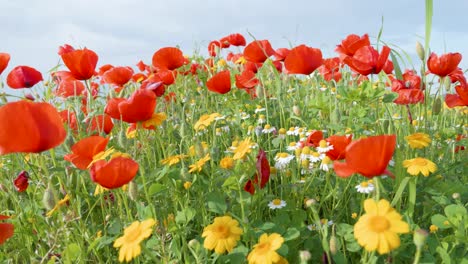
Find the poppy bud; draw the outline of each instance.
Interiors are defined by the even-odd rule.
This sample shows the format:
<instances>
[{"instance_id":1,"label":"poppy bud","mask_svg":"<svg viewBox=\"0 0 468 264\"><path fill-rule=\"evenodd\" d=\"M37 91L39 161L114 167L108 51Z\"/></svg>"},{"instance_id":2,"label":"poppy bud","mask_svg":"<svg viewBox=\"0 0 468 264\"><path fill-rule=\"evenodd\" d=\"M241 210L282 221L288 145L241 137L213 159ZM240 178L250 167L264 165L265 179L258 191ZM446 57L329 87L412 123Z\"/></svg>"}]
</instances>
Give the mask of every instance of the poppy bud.
<instances>
[{"instance_id":1,"label":"poppy bud","mask_svg":"<svg viewBox=\"0 0 468 264\"><path fill-rule=\"evenodd\" d=\"M460 193L456 192L457 193L453 193L452 196L453 199L459 199L460 197Z\"/></svg>"},{"instance_id":2,"label":"poppy bud","mask_svg":"<svg viewBox=\"0 0 468 264\"><path fill-rule=\"evenodd\" d=\"M299 256L302 264L303 263L307 263L311 258L311 253L309 251L305 250L303 251L299 251Z\"/></svg>"},{"instance_id":3,"label":"poppy bud","mask_svg":"<svg viewBox=\"0 0 468 264\"><path fill-rule=\"evenodd\" d=\"M128 186L128 194L131 200L136 201L138 197L138 184L133 181L131 181Z\"/></svg>"},{"instance_id":4,"label":"poppy bud","mask_svg":"<svg viewBox=\"0 0 468 264\"><path fill-rule=\"evenodd\" d=\"M47 188L44 193L42 201L44 206L47 210L51 210L55 207L56 201L55 197L54 192L50 183L49 184Z\"/></svg>"},{"instance_id":5,"label":"poppy bud","mask_svg":"<svg viewBox=\"0 0 468 264\"><path fill-rule=\"evenodd\" d=\"M265 95L263 88L261 85L257 85L255 88L255 91L258 98L263 98Z\"/></svg>"},{"instance_id":6,"label":"poppy bud","mask_svg":"<svg viewBox=\"0 0 468 264\"><path fill-rule=\"evenodd\" d=\"M29 177L28 172L24 171L20 172L14 182L15 187L18 192L23 192L28 188L29 182L28 183Z\"/></svg>"},{"instance_id":7,"label":"poppy bud","mask_svg":"<svg viewBox=\"0 0 468 264\"><path fill-rule=\"evenodd\" d=\"M417 42L416 45L416 52L419 58L423 61L424 61L425 56L425 52L424 48L420 42Z\"/></svg>"},{"instance_id":8,"label":"poppy bud","mask_svg":"<svg viewBox=\"0 0 468 264\"><path fill-rule=\"evenodd\" d=\"M332 235L329 242L330 251L332 255L335 255L337 251L337 242L335 234L332 234Z\"/></svg>"},{"instance_id":9,"label":"poppy bud","mask_svg":"<svg viewBox=\"0 0 468 264\"><path fill-rule=\"evenodd\" d=\"M437 97L434 101L432 109L432 113L435 115L438 115L440 112L442 108L442 101L440 97Z\"/></svg>"},{"instance_id":10,"label":"poppy bud","mask_svg":"<svg viewBox=\"0 0 468 264\"><path fill-rule=\"evenodd\" d=\"M426 230L422 229L419 229L414 232L414 234L413 241L417 248L420 249L424 246L426 239L428 235L428 233Z\"/></svg>"}]
</instances>

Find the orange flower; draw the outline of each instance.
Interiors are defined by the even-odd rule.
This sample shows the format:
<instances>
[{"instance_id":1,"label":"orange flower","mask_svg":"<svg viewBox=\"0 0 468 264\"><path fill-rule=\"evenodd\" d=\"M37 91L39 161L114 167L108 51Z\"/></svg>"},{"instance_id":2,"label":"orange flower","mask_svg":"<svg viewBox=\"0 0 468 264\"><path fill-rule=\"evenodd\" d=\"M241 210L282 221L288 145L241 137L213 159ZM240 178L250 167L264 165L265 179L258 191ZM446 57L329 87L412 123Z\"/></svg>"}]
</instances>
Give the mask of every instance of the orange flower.
<instances>
[{"instance_id":1,"label":"orange flower","mask_svg":"<svg viewBox=\"0 0 468 264\"><path fill-rule=\"evenodd\" d=\"M207 83L208 90L221 94L225 94L231 90L231 83L230 74L229 70L225 70L218 73L208 80Z\"/></svg>"},{"instance_id":2,"label":"orange flower","mask_svg":"<svg viewBox=\"0 0 468 264\"><path fill-rule=\"evenodd\" d=\"M109 140L109 138L105 138L100 136L91 136L81 140L74 144L71 148L72 153L64 156L64 159L74 164L77 168L82 170L86 170L91 162L93 161L93 157L97 154L105 150L106 147Z\"/></svg>"},{"instance_id":3,"label":"orange flower","mask_svg":"<svg viewBox=\"0 0 468 264\"><path fill-rule=\"evenodd\" d=\"M230 45L235 46L244 46L246 45L246 41L243 35L242 35L238 33L233 33L235 34L231 34L224 38L228 41Z\"/></svg>"},{"instance_id":4,"label":"orange flower","mask_svg":"<svg viewBox=\"0 0 468 264\"><path fill-rule=\"evenodd\" d=\"M288 54L284 61L285 68L287 69L289 74L303 74L308 75L315 71L318 67L322 65L323 61L322 54L320 50L315 48L309 47L305 45L301 45L292 49Z\"/></svg>"},{"instance_id":5,"label":"orange flower","mask_svg":"<svg viewBox=\"0 0 468 264\"><path fill-rule=\"evenodd\" d=\"M25 88L29 88L33 86L39 82L43 80L42 74L34 68L26 66L17 66L8 74L7 79L7 83L10 88L16 89Z\"/></svg>"},{"instance_id":6,"label":"orange flower","mask_svg":"<svg viewBox=\"0 0 468 264\"><path fill-rule=\"evenodd\" d=\"M85 80L89 79L94 75L96 66L98 59L98 55L94 51L84 48L85 49L71 50L65 51L65 53L62 53L61 56L64 63L70 71L74 78L78 80Z\"/></svg>"},{"instance_id":7,"label":"orange flower","mask_svg":"<svg viewBox=\"0 0 468 264\"><path fill-rule=\"evenodd\" d=\"M13 224L5 223L0 223L0 245L2 244L8 239L13 236L14 232L14 226ZM9 218L9 217L4 215L0 215L0 220L5 220Z\"/></svg>"},{"instance_id":8,"label":"orange flower","mask_svg":"<svg viewBox=\"0 0 468 264\"><path fill-rule=\"evenodd\" d=\"M37 103L29 101L20 101L16 102L12 102L0 107L0 141L0 155L11 153L38 153L55 147L59 145L65 140L66 134L60 115L54 107L47 103Z\"/></svg>"},{"instance_id":9,"label":"orange flower","mask_svg":"<svg viewBox=\"0 0 468 264\"><path fill-rule=\"evenodd\" d=\"M257 40L250 43L245 47L243 57L248 61L256 63L262 63L269 57L276 53L275 52L270 43L268 40Z\"/></svg>"},{"instance_id":10,"label":"orange flower","mask_svg":"<svg viewBox=\"0 0 468 264\"><path fill-rule=\"evenodd\" d=\"M440 77L444 77L448 75L457 69L458 65L462 59L462 55L459 53L449 53L441 55L440 57L433 52L432 52L427 61L427 65L430 73L437 75Z\"/></svg>"},{"instance_id":11,"label":"orange flower","mask_svg":"<svg viewBox=\"0 0 468 264\"><path fill-rule=\"evenodd\" d=\"M339 177L348 177L355 173L358 173L368 178L372 178L376 176L380 176L386 174L393 176L387 169L388 164L393 155L394 150L396 146L396 135L382 135L380 136L374 136L354 141L346 147L345 159L344 163L336 161L334 163L334 170Z\"/></svg>"},{"instance_id":12,"label":"orange flower","mask_svg":"<svg viewBox=\"0 0 468 264\"><path fill-rule=\"evenodd\" d=\"M166 47L160 49L153 54L152 60L152 64L156 69L161 70L174 70L182 66L186 63L186 59L185 59L181 50L177 48L173 47Z\"/></svg>"},{"instance_id":13,"label":"orange flower","mask_svg":"<svg viewBox=\"0 0 468 264\"><path fill-rule=\"evenodd\" d=\"M0 53L0 73L1 75L4 70L5 70L8 65L10 59L10 55L7 53Z\"/></svg>"},{"instance_id":14,"label":"orange flower","mask_svg":"<svg viewBox=\"0 0 468 264\"><path fill-rule=\"evenodd\" d=\"M118 188L130 182L136 175L139 167L138 163L130 158L121 156L110 159L110 161L100 160L96 161L91 165L90 170L91 179L103 187L110 189Z\"/></svg>"}]
</instances>

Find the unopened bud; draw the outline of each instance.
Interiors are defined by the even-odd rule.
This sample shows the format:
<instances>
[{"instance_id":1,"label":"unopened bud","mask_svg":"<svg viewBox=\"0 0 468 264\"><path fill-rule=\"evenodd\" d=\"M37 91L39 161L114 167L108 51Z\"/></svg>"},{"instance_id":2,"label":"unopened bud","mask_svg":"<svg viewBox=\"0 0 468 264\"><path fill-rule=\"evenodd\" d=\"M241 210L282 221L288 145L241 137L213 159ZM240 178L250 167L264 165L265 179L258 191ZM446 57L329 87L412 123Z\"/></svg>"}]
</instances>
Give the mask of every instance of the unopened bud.
<instances>
[{"instance_id":1,"label":"unopened bud","mask_svg":"<svg viewBox=\"0 0 468 264\"><path fill-rule=\"evenodd\" d=\"M305 202L305 204L307 208L312 206L316 204L318 202L314 199L307 199Z\"/></svg>"},{"instance_id":2,"label":"unopened bud","mask_svg":"<svg viewBox=\"0 0 468 264\"><path fill-rule=\"evenodd\" d=\"M200 243L198 240L194 239L193 239L189 241L188 244L189 247L196 250L199 247Z\"/></svg>"},{"instance_id":3,"label":"unopened bud","mask_svg":"<svg viewBox=\"0 0 468 264\"><path fill-rule=\"evenodd\" d=\"M458 192L454 193L453 192L452 197L454 199L459 199L460 197L460 193L456 193Z\"/></svg>"},{"instance_id":4,"label":"unopened bud","mask_svg":"<svg viewBox=\"0 0 468 264\"><path fill-rule=\"evenodd\" d=\"M293 113L297 116L301 116L301 112L299 107L295 105L293 107Z\"/></svg>"},{"instance_id":5,"label":"unopened bud","mask_svg":"<svg viewBox=\"0 0 468 264\"><path fill-rule=\"evenodd\" d=\"M138 184L133 181L131 181L128 186L128 194L131 200L136 201L138 196Z\"/></svg>"},{"instance_id":6,"label":"unopened bud","mask_svg":"<svg viewBox=\"0 0 468 264\"><path fill-rule=\"evenodd\" d=\"M50 183L49 184L47 188L44 193L42 201L44 206L47 210L52 210L55 206L56 202L56 198L55 197L54 192Z\"/></svg>"},{"instance_id":7,"label":"unopened bud","mask_svg":"<svg viewBox=\"0 0 468 264\"><path fill-rule=\"evenodd\" d=\"M440 97L436 97L438 98L435 98L432 109L432 113L435 115L438 115L440 112L442 108L442 101Z\"/></svg>"},{"instance_id":8,"label":"unopened bud","mask_svg":"<svg viewBox=\"0 0 468 264\"><path fill-rule=\"evenodd\" d=\"M425 230L423 229L419 229L414 232L414 234L413 241L417 248L419 248L419 249L423 247L425 243L427 237L429 233Z\"/></svg>"},{"instance_id":9,"label":"unopened bud","mask_svg":"<svg viewBox=\"0 0 468 264\"><path fill-rule=\"evenodd\" d=\"M329 243L330 251L332 255L335 255L337 251L337 240L335 235L333 234L330 239Z\"/></svg>"},{"instance_id":10,"label":"unopened bud","mask_svg":"<svg viewBox=\"0 0 468 264\"><path fill-rule=\"evenodd\" d=\"M417 42L416 45L416 52L419 58L423 61L424 61L425 56L425 52L424 48L420 42Z\"/></svg>"},{"instance_id":11,"label":"unopened bud","mask_svg":"<svg viewBox=\"0 0 468 264\"><path fill-rule=\"evenodd\" d=\"M311 258L311 253L309 251L305 250L301 251L299 251L299 256L302 263L307 263Z\"/></svg>"}]
</instances>

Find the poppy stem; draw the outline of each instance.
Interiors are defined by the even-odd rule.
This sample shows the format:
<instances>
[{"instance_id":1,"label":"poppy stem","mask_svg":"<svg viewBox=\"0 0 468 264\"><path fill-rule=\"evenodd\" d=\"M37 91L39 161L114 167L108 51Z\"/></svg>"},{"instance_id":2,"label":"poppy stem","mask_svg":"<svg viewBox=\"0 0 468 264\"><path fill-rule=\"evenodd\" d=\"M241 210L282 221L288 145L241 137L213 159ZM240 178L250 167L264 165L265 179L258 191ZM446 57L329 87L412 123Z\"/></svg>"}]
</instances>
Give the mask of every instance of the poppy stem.
<instances>
[{"instance_id":1,"label":"poppy stem","mask_svg":"<svg viewBox=\"0 0 468 264\"><path fill-rule=\"evenodd\" d=\"M410 122L410 124L413 124L413 120L411 112L409 105L406 105L407 110L408 114L408 118Z\"/></svg>"}]
</instances>

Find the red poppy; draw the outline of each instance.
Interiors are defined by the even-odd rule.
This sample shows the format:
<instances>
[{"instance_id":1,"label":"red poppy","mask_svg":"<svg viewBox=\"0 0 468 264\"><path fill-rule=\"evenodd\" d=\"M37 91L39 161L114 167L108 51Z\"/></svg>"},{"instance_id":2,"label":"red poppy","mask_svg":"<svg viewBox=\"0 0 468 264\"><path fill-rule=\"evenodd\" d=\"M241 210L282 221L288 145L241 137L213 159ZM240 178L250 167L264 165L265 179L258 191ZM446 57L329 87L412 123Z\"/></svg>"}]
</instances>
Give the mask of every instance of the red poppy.
<instances>
[{"instance_id":1,"label":"red poppy","mask_svg":"<svg viewBox=\"0 0 468 264\"><path fill-rule=\"evenodd\" d=\"M155 73L154 78L148 78L151 79L155 82L162 81L164 85L170 85L175 83L176 75L177 77L177 72L175 71L166 70L162 70Z\"/></svg>"},{"instance_id":2,"label":"red poppy","mask_svg":"<svg viewBox=\"0 0 468 264\"><path fill-rule=\"evenodd\" d=\"M249 70L245 70L240 74L235 75L236 83L236 87L241 88L245 88L249 89L254 87L260 83L259 79L257 79L255 74L253 71Z\"/></svg>"},{"instance_id":3,"label":"red poppy","mask_svg":"<svg viewBox=\"0 0 468 264\"><path fill-rule=\"evenodd\" d=\"M4 70L5 70L8 65L10 59L10 55L7 53L0 53L0 76Z\"/></svg>"},{"instance_id":4,"label":"red poppy","mask_svg":"<svg viewBox=\"0 0 468 264\"><path fill-rule=\"evenodd\" d=\"M176 102L177 98L176 100L176 94L173 92L169 92L168 94L164 96L164 99L166 103L175 102Z\"/></svg>"},{"instance_id":5,"label":"red poppy","mask_svg":"<svg viewBox=\"0 0 468 264\"><path fill-rule=\"evenodd\" d=\"M66 98L69 97L74 96L78 96L84 94L85 89L85 85L80 81L76 80L74 81L62 81L57 88L54 93L58 96Z\"/></svg>"},{"instance_id":6,"label":"red poppy","mask_svg":"<svg viewBox=\"0 0 468 264\"><path fill-rule=\"evenodd\" d=\"M226 37L228 42L233 46L244 46L246 45L246 41L243 35L242 35L238 33L233 33L235 34L231 34Z\"/></svg>"},{"instance_id":7,"label":"red poppy","mask_svg":"<svg viewBox=\"0 0 468 264\"><path fill-rule=\"evenodd\" d=\"M463 72L461 68L457 68L457 69L453 71L449 74L447 75L450 77L451 83L456 83L457 81L462 85L466 85L468 84Z\"/></svg>"},{"instance_id":8,"label":"red poppy","mask_svg":"<svg viewBox=\"0 0 468 264\"><path fill-rule=\"evenodd\" d=\"M29 181L29 176L28 172L24 171L21 171L18 175L16 179L14 181L14 185L17 191L19 192L23 192L28 188L29 184L28 179Z\"/></svg>"},{"instance_id":9,"label":"red poppy","mask_svg":"<svg viewBox=\"0 0 468 264\"><path fill-rule=\"evenodd\" d=\"M0 223L0 245L2 244L8 239L13 236L14 232L14 226L13 224L5 223ZM4 215L0 215L0 220L5 220L9 218L9 217Z\"/></svg>"},{"instance_id":10,"label":"red poppy","mask_svg":"<svg viewBox=\"0 0 468 264\"><path fill-rule=\"evenodd\" d=\"M118 86L122 86L126 84L132 77L134 72L132 68L128 67L113 67L105 72L102 76L103 81L109 84L117 85Z\"/></svg>"},{"instance_id":11,"label":"red poppy","mask_svg":"<svg viewBox=\"0 0 468 264\"><path fill-rule=\"evenodd\" d=\"M145 80L146 80L147 76L143 73L137 73L133 75L132 78L133 82L136 82L140 83Z\"/></svg>"},{"instance_id":12,"label":"red poppy","mask_svg":"<svg viewBox=\"0 0 468 264\"><path fill-rule=\"evenodd\" d=\"M98 133L103 132L106 134L109 134L113 128L114 125L111 119L108 115L104 114L105 115L98 115L93 117L87 122L88 126L87 130L89 133L98 132Z\"/></svg>"},{"instance_id":13,"label":"red poppy","mask_svg":"<svg viewBox=\"0 0 468 264\"><path fill-rule=\"evenodd\" d=\"M257 73L259 69L263 66L263 63L255 63L247 61L244 65L244 71L254 71L252 72Z\"/></svg>"},{"instance_id":14,"label":"red poppy","mask_svg":"<svg viewBox=\"0 0 468 264\"><path fill-rule=\"evenodd\" d=\"M177 48L173 47L164 47L166 48L162 48L155 52L152 58L152 65L158 70L174 70L182 66L186 63L186 59L185 59L181 50Z\"/></svg>"},{"instance_id":15,"label":"red poppy","mask_svg":"<svg viewBox=\"0 0 468 264\"><path fill-rule=\"evenodd\" d=\"M163 80L162 82L158 76L157 78L153 78L145 80L142 84L141 83L140 89L145 89L151 91L158 97L164 96L166 88L163 82Z\"/></svg>"},{"instance_id":16,"label":"red poppy","mask_svg":"<svg viewBox=\"0 0 468 264\"><path fill-rule=\"evenodd\" d=\"M446 105L450 108L452 108L456 106L468 106L468 85L464 85L462 84L455 87L456 93L457 94L447 94L445 98Z\"/></svg>"},{"instance_id":17,"label":"red poppy","mask_svg":"<svg viewBox=\"0 0 468 264\"><path fill-rule=\"evenodd\" d=\"M320 142L323 138L323 132L320 130L313 130L308 137L305 142L304 142L306 146L311 146L318 147Z\"/></svg>"},{"instance_id":18,"label":"red poppy","mask_svg":"<svg viewBox=\"0 0 468 264\"><path fill-rule=\"evenodd\" d=\"M394 78L390 78L392 79L392 85L391 89L395 92L402 89L421 89L421 77L413 70L406 70L404 74L402 75L403 79L404 80L399 80Z\"/></svg>"},{"instance_id":19,"label":"red poppy","mask_svg":"<svg viewBox=\"0 0 468 264\"><path fill-rule=\"evenodd\" d=\"M326 154L331 160L338 160L343 159L345 158L346 148L351 142L352 140L352 135L346 136L333 135L329 137L326 140L332 147L333 145L333 149L329 150Z\"/></svg>"},{"instance_id":20,"label":"red poppy","mask_svg":"<svg viewBox=\"0 0 468 264\"><path fill-rule=\"evenodd\" d=\"M358 173L367 178L371 178L385 174L393 176L387 169L388 164L392 157L396 146L396 135L382 135L380 136L374 136L357 140L352 142L346 147L345 162L334 161L334 169L336 174L340 177L348 177L355 173Z\"/></svg>"},{"instance_id":21,"label":"red poppy","mask_svg":"<svg viewBox=\"0 0 468 264\"><path fill-rule=\"evenodd\" d=\"M377 74L381 72L386 66L386 72L393 70L393 64L388 63L388 57L390 54L391 49L387 46L384 46L380 54L371 46L364 46L357 50L355 54L351 57L349 56L344 59L344 62L353 70L363 75L373 74Z\"/></svg>"},{"instance_id":22,"label":"red poppy","mask_svg":"<svg viewBox=\"0 0 468 264\"><path fill-rule=\"evenodd\" d=\"M64 45L59 47L58 54L60 56L64 55L63 54L71 52L75 50L72 46L68 44L64 44Z\"/></svg>"},{"instance_id":23,"label":"red poppy","mask_svg":"<svg viewBox=\"0 0 468 264\"><path fill-rule=\"evenodd\" d=\"M459 143L462 139L467 138L467 136L459 134L458 134L455 140L457 144L454 150L455 153L459 153L457 152L462 151L466 149L465 146L464 146Z\"/></svg>"},{"instance_id":24,"label":"red poppy","mask_svg":"<svg viewBox=\"0 0 468 264\"><path fill-rule=\"evenodd\" d=\"M105 73L113 68L114 68L114 66L110 64L104 64L106 65L102 65L100 68L99 66L98 75L101 76Z\"/></svg>"},{"instance_id":25,"label":"red poppy","mask_svg":"<svg viewBox=\"0 0 468 264\"><path fill-rule=\"evenodd\" d=\"M259 188L262 189L265 187L269 180L270 176L270 165L266 155L266 152L261 149L260 149L258 154L257 156L257 160L256 167L257 171L255 175L253 180L248 180L243 189L253 195L255 192L255 185L258 185Z\"/></svg>"},{"instance_id":26,"label":"red poppy","mask_svg":"<svg viewBox=\"0 0 468 264\"><path fill-rule=\"evenodd\" d=\"M71 72L67 71L55 71L57 72L53 72L51 75L56 83L59 83L63 81L73 81L77 80L72 74Z\"/></svg>"},{"instance_id":27,"label":"red poppy","mask_svg":"<svg viewBox=\"0 0 468 264\"><path fill-rule=\"evenodd\" d=\"M147 120L151 118L154 112L156 105L156 96L154 92L150 90L146 89L138 89L132 94L130 98L126 99L116 98L109 100L107 105L105 109L105 113L109 114L112 118L119 119L125 122L130 123L134 123Z\"/></svg>"},{"instance_id":28,"label":"red poppy","mask_svg":"<svg viewBox=\"0 0 468 264\"><path fill-rule=\"evenodd\" d=\"M111 161L100 160L96 162L91 165L90 170L91 179L95 182L104 187L109 189L113 189L118 188L130 182L136 175L138 171L139 167L138 163L130 158L124 157L117 157L110 160Z\"/></svg>"},{"instance_id":29,"label":"red poppy","mask_svg":"<svg viewBox=\"0 0 468 264\"><path fill-rule=\"evenodd\" d=\"M17 101L8 103L0 107L0 142L0 155L11 153L38 153L55 147L59 145L65 140L66 134L60 115L54 107L47 103L40 103L28 101Z\"/></svg>"},{"instance_id":30,"label":"red poppy","mask_svg":"<svg viewBox=\"0 0 468 264\"><path fill-rule=\"evenodd\" d=\"M86 170L91 162L93 161L93 157L97 154L105 150L109 140L109 138L105 138L100 136L90 136L83 139L74 144L71 148L72 153L64 156L64 159L74 164L77 168L82 170Z\"/></svg>"},{"instance_id":31,"label":"red poppy","mask_svg":"<svg viewBox=\"0 0 468 264\"><path fill-rule=\"evenodd\" d=\"M68 124L68 125L72 130L77 131L78 129L78 125L75 113L66 109L61 111L60 110L59 114L62 120L62 122Z\"/></svg>"},{"instance_id":32,"label":"red poppy","mask_svg":"<svg viewBox=\"0 0 468 264\"><path fill-rule=\"evenodd\" d=\"M340 54L340 58L342 61L345 57L354 55L359 48L366 46L370 46L370 43L368 34L364 34L363 36L359 37L358 35L352 34L346 37L341 43L341 44L336 47L335 51Z\"/></svg>"},{"instance_id":33,"label":"red poppy","mask_svg":"<svg viewBox=\"0 0 468 264\"><path fill-rule=\"evenodd\" d=\"M208 51L209 55L213 57L217 55L218 52L221 48L221 43L219 41L215 40L213 41L211 41L208 46Z\"/></svg>"},{"instance_id":34,"label":"red poppy","mask_svg":"<svg viewBox=\"0 0 468 264\"><path fill-rule=\"evenodd\" d=\"M308 75L315 71L318 67L322 65L323 61L322 54L320 50L315 48L309 47L305 45L301 45L292 49L288 54L284 61L285 68L287 69L289 74L303 74Z\"/></svg>"},{"instance_id":35,"label":"red poppy","mask_svg":"<svg viewBox=\"0 0 468 264\"><path fill-rule=\"evenodd\" d=\"M235 54L231 52L229 52L226 57L227 62L228 61L232 61L231 62L235 63L244 55L241 53L237 53Z\"/></svg>"},{"instance_id":36,"label":"red poppy","mask_svg":"<svg viewBox=\"0 0 468 264\"><path fill-rule=\"evenodd\" d=\"M231 85L230 72L229 70L225 70L218 73L212 77L208 80L206 85L207 85L208 90L221 94L225 94L231 90Z\"/></svg>"},{"instance_id":37,"label":"red poppy","mask_svg":"<svg viewBox=\"0 0 468 264\"><path fill-rule=\"evenodd\" d=\"M402 105L414 104L419 103L423 103L424 101L424 93L422 90L418 89L402 89L397 91L397 92L399 96L394 101L395 104Z\"/></svg>"},{"instance_id":38,"label":"red poppy","mask_svg":"<svg viewBox=\"0 0 468 264\"><path fill-rule=\"evenodd\" d=\"M98 55L94 51L84 48L85 49L80 49L67 52L61 55L62 59L64 63L70 71L73 76L78 80L87 80L91 78L95 74L95 70L97 63L98 59Z\"/></svg>"},{"instance_id":39,"label":"red poppy","mask_svg":"<svg viewBox=\"0 0 468 264\"><path fill-rule=\"evenodd\" d=\"M257 40L250 43L245 47L244 52L244 58L248 61L256 63L262 63L269 57L276 53L275 52L270 43L268 40Z\"/></svg>"},{"instance_id":40,"label":"red poppy","mask_svg":"<svg viewBox=\"0 0 468 264\"><path fill-rule=\"evenodd\" d=\"M333 57L335 58L331 58L325 59L323 61L323 65L318 68L318 72L322 75L325 81L331 81L332 79L336 81L337 83L341 78L342 76L340 72L341 65L340 60L338 57Z\"/></svg>"},{"instance_id":41,"label":"red poppy","mask_svg":"<svg viewBox=\"0 0 468 264\"><path fill-rule=\"evenodd\" d=\"M284 61L288 54L289 54L290 50L291 49L284 48L280 48L276 50L274 56L275 57L277 61Z\"/></svg>"},{"instance_id":42,"label":"red poppy","mask_svg":"<svg viewBox=\"0 0 468 264\"><path fill-rule=\"evenodd\" d=\"M437 75L440 77L444 77L448 75L452 72L456 70L463 56L459 53L449 53L441 55L440 57L433 52L432 52L427 61L427 65L430 73Z\"/></svg>"},{"instance_id":43,"label":"red poppy","mask_svg":"<svg viewBox=\"0 0 468 264\"><path fill-rule=\"evenodd\" d=\"M148 69L149 67L149 66L145 64L141 59L136 65L141 72L142 72Z\"/></svg>"},{"instance_id":44,"label":"red poppy","mask_svg":"<svg viewBox=\"0 0 468 264\"><path fill-rule=\"evenodd\" d=\"M17 66L8 74L7 79L7 83L10 88L16 89L25 88L29 88L33 86L39 82L43 80L42 74L34 68L26 66Z\"/></svg>"}]
</instances>

